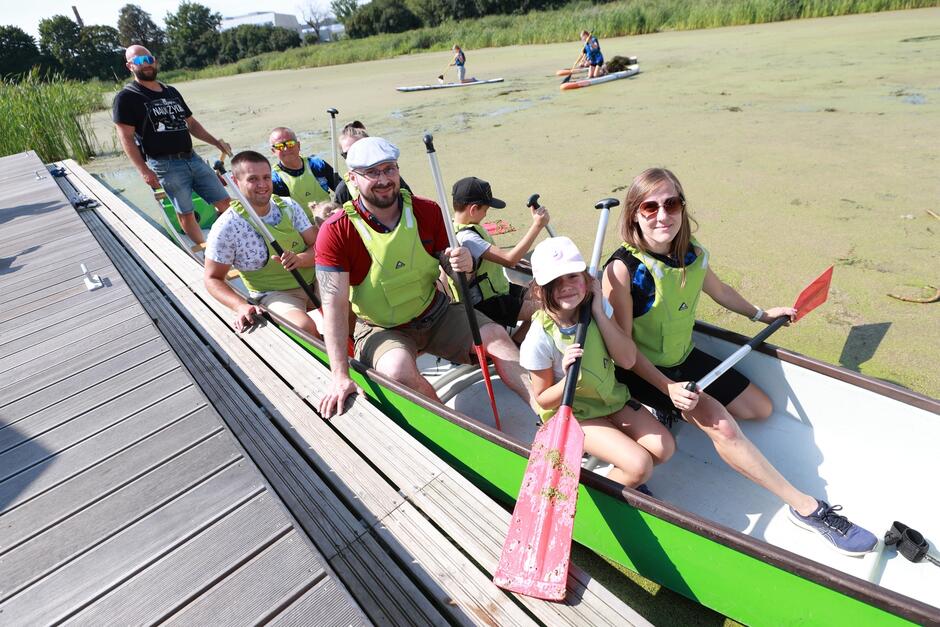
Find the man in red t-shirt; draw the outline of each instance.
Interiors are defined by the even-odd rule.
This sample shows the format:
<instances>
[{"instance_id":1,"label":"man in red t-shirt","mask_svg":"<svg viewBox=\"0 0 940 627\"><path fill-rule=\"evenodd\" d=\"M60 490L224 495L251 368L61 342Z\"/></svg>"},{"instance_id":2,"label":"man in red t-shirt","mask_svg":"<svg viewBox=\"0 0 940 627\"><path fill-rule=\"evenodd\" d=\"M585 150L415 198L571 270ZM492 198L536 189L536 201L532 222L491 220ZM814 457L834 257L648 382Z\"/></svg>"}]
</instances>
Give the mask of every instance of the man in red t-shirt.
<instances>
[{"instance_id":1,"label":"man in red t-shirt","mask_svg":"<svg viewBox=\"0 0 940 627\"><path fill-rule=\"evenodd\" d=\"M319 404L324 418L342 412L344 401L357 388L349 377L346 347L350 304L358 319L353 333L356 358L387 376L432 399L438 399L433 388L417 369L416 358L419 350L459 363L471 363L473 348L470 328L463 305L452 304L435 283L442 267L445 271L468 272L473 268L469 251L463 247L449 248L447 232L439 205L427 199L413 196L399 185L398 148L382 138L366 137L355 143L346 155L351 179L359 188L360 198L345 204L343 212L337 212L321 226L316 245L316 272L323 305L324 321L323 333L330 361L332 380L330 388ZM532 398L527 373L518 365L519 351L504 328L477 312L482 340L502 380L531 406Z\"/></svg>"}]
</instances>

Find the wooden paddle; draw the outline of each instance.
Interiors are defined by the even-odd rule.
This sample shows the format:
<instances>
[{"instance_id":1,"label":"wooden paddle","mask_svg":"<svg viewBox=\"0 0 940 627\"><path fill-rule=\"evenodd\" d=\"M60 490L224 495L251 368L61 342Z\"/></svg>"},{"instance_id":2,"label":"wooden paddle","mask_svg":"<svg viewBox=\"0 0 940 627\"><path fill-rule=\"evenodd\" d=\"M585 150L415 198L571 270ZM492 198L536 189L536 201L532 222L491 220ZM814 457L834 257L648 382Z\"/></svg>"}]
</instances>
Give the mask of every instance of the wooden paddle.
<instances>
[{"instance_id":1,"label":"wooden paddle","mask_svg":"<svg viewBox=\"0 0 940 627\"><path fill-rule=\"evenodd\" d=\"M466 274L455 272L461 301L464 305L473 337L474 348L476 352L493 412L496 429L501 430L500 420L488 367L487 355L483 345L475 310L470 295ZM427 134L422 138L425 144L437 190L444 223L447 233L450 247L453 249L459 246L456 240L455 232L444 186L431 134Z\"/></svg>"},{"instance_id":2,"label":"wooden paddle","mask_svg":"<svg viewBox=\"0 0 940 627\"><path fill-rule=\"evenodd\" d=\"M789 321L788 316L782 316L775 319L765 328L723 361L704 377L697 382L689 382L686 386L687 391L702 391L716 380L775 332ZM800 319L827 300L833 270L832 265L818 277L801 292L794 305L797 312L795 322Z\"/></svg>"},{"instance_id":3,"label":"wooden paddle","mask_svg":"<svg viewBox=\"0 0 940 627\"><path fill-rule=\"evenodd\" d=\"M553 417L539 429L534 441L494 580L497 586L517 593L548 600L563 600L565 596L572 534L577 502L581 460L583 451L583 432L571 412L580 368L579 358L568 368L561 405ZM606 198L595 205L601 212L589 270L593 277L597 274L610 208L620 205L616 198ZM583 346L591 316L590 304L582 304L575 342Z\"/></svg>"}]
</instances>

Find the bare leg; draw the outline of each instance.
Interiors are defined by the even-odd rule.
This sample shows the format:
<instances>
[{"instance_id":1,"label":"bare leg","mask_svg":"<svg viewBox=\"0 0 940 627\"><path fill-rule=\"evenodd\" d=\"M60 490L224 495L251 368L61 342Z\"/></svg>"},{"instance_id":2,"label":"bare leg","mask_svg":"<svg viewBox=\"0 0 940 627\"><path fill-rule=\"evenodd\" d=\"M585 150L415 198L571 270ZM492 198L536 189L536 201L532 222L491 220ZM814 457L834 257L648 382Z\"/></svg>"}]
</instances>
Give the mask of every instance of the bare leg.
<instances>
[{"instance_id":1,"label":"bare leg","mask_svg":"<svg viewBox=\"0 0 940 627\"><path fill-rule=\"evenodd\" d=\"M194 212L183 214L177 214L179 222L185 233L194 244L201 244L205 242L201 228L196 220Z\"/></svg>"},{"instance_id":2,"label":"bare leg","mask_svg":"<svg viewBox=\"0 0 940 627\"><path fill-rule=\"evenodd\" d=\"M291 309L282 311L281 315L295 325L318 339L323 338L318 330L315 323L306 312L292 307Z\"/></svg>"},{"instance_id":3,"label":"bare leg","mask_svg":"<svg viewBox=\"0 0 940 627\"><path fill-rule=\"evenodd\" d=\"M438 402L439 398L431 385L418 371L414 356L408 351L402 348L393 348L382 355L374 366L377 371L423 395Z\"/></svg>"},{"instance_id":4,"label":"bare leg","mask_svg":"<svg viewBox=\"0 0 940 627\"><path fill-rule=\"evenodd\" d=\"M526 298L523 302L522 306L518 315L518 321L522 323L513 333L512 338L517 345L523 341L531 325L531 320L532 316L539 307L538 303L534 299Z\"/></svg>"},{"instance_id":5,"label":"bare leg","mask_svg":"<svg viewBox=\"0 0 940 627\"><path fill-rule=\"evenodd\" d=\"M734 469L741 474L774 494L802 515L807 515L817 508L817 502L814 498L798 490L783 477L744 434L730 413L715 398L703 393L696 408L683 414L690 422L701 428L712 441L720 457Z\"/></svg>"},{"instance_id":6,"label":"bare leg","mask_svg":"<svg viewBox=\"0 0 940 627\"><path fill-rule=\"evenodd\" d=\"M727 406L727 410L735 419L740 420L765 419L769 417L773 410L772 403L767 395L757 386L751 383L744 391Z\"/></svg>"},{"instance_id":7,"label":"bare leg","mask_svg":"<svg viewBox=\"0 0 940 627\"><path fill-rule=\"evenodd\" d=\"M652 473L654 464L652 457L647 450L610 422L609 418L600 418L580 422L584 435L584 448L586 452L616 466L608 475L610 479L628 486L634 487L648 480Z\"/></svg>"},{"instance_id":8,"label":"bare leg","mask_svg":"<svg viewBox=\"0 0 940 627\"><path fill-rule=\"evenodd\" d=\"M642 447L647 450L653 459L653 463L658 465L667 461L671 458L675 451L676 445L674 438L667 428L661 423L645 408L637 410L625 405L622 409L609 417L609 422Z\"/></svg>"},{"instance_id":9,"label":"bare leg","mask_svg":"<svg viewBox=\"0 0 940 627\"><path fill-rule=\"evenodd\" d=\"M493 360L497 372L503 382L535 411L536 404L532 390L528 372L519 365L519 350L504 328L497 324L491 323L483 326L480 330L483 344L488 354Z\"/></svg>"}]
</instances>

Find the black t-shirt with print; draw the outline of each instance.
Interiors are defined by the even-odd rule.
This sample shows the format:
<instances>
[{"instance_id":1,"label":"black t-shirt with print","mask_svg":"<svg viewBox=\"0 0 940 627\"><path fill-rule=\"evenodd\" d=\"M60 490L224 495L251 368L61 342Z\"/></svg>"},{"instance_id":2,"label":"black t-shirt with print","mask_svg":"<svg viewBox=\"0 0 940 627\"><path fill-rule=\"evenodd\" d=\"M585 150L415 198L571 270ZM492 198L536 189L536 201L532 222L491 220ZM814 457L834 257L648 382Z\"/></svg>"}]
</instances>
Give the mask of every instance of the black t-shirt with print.
<instances>
[{"instance_id":1,"label":"black t-shirt with print","mask_svg":"<svg viewBox=\"0 0 940 627\"><path fill-rule=\"evenodd\" d=\"M160 83L164 90L159 92L153 91L135 82L125 86L114 98L112 109L113 122L134 126L137 140L146 157L159 158L164 155L192 151L192 140L185 120L193 114L176 88Z\"/></svg>"}]
</instances>

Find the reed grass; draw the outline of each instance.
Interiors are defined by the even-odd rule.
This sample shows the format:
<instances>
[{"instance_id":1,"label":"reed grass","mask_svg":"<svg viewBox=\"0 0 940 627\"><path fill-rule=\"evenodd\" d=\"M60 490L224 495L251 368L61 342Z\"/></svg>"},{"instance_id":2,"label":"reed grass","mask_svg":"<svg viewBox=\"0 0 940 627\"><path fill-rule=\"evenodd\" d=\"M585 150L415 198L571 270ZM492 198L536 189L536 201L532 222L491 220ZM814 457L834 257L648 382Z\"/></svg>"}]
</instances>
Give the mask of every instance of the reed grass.
<instances>
[{"instance_id":1,"label":"reed grass","mask_svg":"<svg viewBox=\"0 0 940 627\"><path fill-rule=\"evenodd\" d=\"M260 55L229 64L210 67L195 71L181 70L162 72L163 79L173 81L212 78L265 70L279 70L332 65L374 60L425 51L448 50L457 41L466 49L575 41L581 29L587 28L602 38L666 31L701 29L807 18L940 6L940 0L628 0L598 5L587 2L576 2L556 10L531 12L523 15L500 15L443 24L439 26L354 40L349 39Z\"/></svg>"},{"instance_id":2,"label":"reed grass","mask_svg":"<svg viewBox=\"0 0 940 627\"><path fill-rule=\"evenodd\" d=\"M103 99L104 86L96 82L85 83L58 79L43 80L34 72L15 83L0 80L0 155L8 155L33 149L44 163L71 157L80 163L86 162L94 153L95 138L92 132L89 118L91 113L106 106Z\"/></svg>"}]
</instances>

